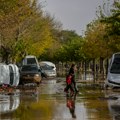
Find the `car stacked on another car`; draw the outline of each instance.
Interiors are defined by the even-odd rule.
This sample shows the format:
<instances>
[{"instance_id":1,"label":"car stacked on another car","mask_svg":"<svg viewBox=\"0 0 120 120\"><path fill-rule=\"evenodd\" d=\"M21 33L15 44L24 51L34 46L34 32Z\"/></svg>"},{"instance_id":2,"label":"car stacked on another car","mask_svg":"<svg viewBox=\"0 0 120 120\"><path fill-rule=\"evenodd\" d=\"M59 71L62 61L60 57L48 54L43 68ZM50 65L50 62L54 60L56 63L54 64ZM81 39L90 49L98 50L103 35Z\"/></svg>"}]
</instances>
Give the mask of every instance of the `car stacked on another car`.
<instances>
[{"instance_id":1,"label":"car stacked on another car","mask_svg":"<svg viewBox=\"0 0 120 120\"><path fill-rule=\"evenodd\" d=\"M57 73L56 75L56 67L54 63L47 61L41 61L40 64L40 66L48 78L49 77L56 77Z\"/></svg>"},{"instance_id":2,"label":"car stacked on another car","mask_svg":"<svg viewBox=\"0 0 120 120\"><path fill-rule=\"evenodd\" d=\"M39 84L41 81L41 71L39 67L36 65L33 64L29 65L23 65L20 71L20 82L21 84L30 83L35 83Z\"/></svg>"}]
</instances>

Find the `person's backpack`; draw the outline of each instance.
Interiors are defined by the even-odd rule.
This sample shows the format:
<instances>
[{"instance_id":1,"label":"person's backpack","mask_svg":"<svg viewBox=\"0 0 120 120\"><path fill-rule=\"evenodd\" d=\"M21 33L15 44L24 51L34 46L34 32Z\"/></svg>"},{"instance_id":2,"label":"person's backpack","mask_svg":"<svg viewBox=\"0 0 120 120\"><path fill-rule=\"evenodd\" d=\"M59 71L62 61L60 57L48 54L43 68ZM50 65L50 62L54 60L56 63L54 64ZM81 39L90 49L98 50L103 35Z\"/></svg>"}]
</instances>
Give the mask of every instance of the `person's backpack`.
<instances>
[{"instance_id":1,"label":"person's backpack","mask_svg":"<svg viewBox=\"0 0 120 120\"><path fill-rule=\"evenodd\" d=\"M66 80L67 84L71 84L71 80L72 76L71 75L67 75Z\"/></svg>"}]
</instances>

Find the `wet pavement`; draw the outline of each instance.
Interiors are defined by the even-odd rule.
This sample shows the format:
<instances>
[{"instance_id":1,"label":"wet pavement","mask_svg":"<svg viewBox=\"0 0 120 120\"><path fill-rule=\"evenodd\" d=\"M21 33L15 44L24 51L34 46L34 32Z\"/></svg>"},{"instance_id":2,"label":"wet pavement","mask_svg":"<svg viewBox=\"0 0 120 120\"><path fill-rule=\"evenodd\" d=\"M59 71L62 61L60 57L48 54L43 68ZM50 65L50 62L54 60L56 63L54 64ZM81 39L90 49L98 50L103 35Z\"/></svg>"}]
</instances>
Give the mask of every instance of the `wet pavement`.
<instances>
[{"instance_id":1,"label":"wet pavement","mask_svg":"<svg viewBox=\"0 0 120 120\"><path fill-rule=\"evenodd\" d=\"M0 120L120 120L120 91L118 90L105 90L101 89L98 87L94 87L82 85L79 83L77 83L79 91L79 93L72 96L68 95L64 92L65 85L64 78L55 78L53 79L43 80L39 87L35 87L34 85L27 85L23 87L23 86L18 89L13 89L15 90L11 92L13 93L5 92L7 93L0 93Z\"/></svg>"}]
</instances>

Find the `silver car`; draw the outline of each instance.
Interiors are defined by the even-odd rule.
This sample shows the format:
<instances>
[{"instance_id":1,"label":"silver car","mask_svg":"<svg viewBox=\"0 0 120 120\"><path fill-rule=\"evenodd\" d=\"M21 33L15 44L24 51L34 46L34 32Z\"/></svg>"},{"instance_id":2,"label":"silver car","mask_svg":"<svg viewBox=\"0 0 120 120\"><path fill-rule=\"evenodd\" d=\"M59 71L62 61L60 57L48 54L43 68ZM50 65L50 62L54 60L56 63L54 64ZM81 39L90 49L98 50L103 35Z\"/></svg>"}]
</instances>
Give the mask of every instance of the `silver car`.
<instances>
[{"instance_id":1,"label":"silver car","mask_svg":"<svg viewBox=\"0 0 120 120\"><path fill-rule=\"evenodd\" d=\"M50 62L40 62L40 66L45 73L46 73L47 77L56 77L56 68L54 64ZM50 63L50 64L49 65L49 63Z\"/></svg>"}]
</instances>

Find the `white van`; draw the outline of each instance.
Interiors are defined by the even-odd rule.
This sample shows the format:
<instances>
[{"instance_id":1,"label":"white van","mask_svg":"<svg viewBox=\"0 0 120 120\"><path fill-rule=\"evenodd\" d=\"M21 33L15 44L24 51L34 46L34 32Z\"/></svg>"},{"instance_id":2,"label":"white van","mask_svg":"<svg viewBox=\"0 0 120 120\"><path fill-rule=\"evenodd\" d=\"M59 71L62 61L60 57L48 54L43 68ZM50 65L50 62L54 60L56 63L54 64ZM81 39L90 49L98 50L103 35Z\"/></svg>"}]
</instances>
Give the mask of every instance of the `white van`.
<instances>
[{"instance_id":1,"label":"white van","mask_svg":"<svg viewBox=\"0 0 120 120\"><path fill-rule=\"evenodd\" d=\"M32 55L29 55L25 56L25 57L22 62L22 65L29 65L34 64L39 66L38 60L37 60L36 56Z\"/></svg>"},{"instance_id":2,"label":"white van","mask_svg":"<svg viewBox=\"0 0 120 120\"><path fill-rule=\"evenodd\" d=\"M111 58L110 61L109 65L108 70L107 78L105 82L105 87L113 87L111 88L116 87L120 87L120 53L114 53Z\"/></svg>"}]
</instances>

